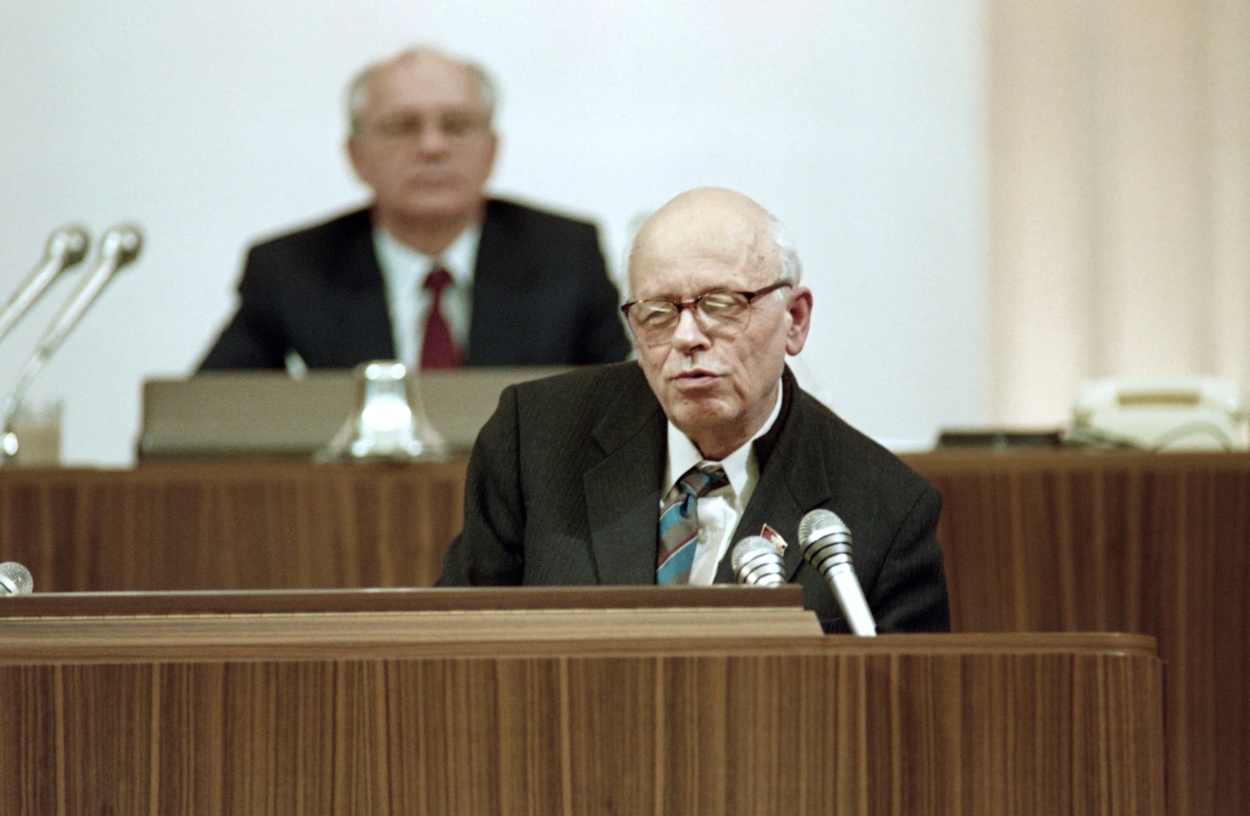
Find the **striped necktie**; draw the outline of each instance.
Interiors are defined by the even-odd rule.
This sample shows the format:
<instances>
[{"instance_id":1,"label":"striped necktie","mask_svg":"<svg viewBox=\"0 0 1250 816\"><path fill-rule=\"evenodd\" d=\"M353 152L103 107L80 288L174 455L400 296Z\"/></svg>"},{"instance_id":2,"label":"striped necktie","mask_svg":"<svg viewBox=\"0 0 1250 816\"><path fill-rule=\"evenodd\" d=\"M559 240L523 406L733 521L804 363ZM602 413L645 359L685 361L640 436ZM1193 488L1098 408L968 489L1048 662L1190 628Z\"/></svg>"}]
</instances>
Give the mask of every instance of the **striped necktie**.
<instances>
[{"instance_id":1,"label":"striped necktie","mask_svg":"<svg viewBox=\"0 0 1250 816\"><path fill-rule=\"evenodd\" d=\"M702 469L697 466L687 471L668 493L659 521L659 543L657 555L657 584L688 584L698 538L697 500L711 491L728 485L728 479L722 467L706 465Z\"/></svg>"}]
</instances>

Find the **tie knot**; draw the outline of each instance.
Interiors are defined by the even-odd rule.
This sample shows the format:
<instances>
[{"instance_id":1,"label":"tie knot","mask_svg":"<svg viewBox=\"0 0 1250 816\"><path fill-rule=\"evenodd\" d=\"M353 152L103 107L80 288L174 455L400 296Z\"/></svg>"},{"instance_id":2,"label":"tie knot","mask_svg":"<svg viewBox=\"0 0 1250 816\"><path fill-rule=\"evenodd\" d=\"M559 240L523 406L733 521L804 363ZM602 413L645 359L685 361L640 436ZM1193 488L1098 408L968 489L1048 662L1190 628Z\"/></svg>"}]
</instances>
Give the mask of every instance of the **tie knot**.
<instances>
[{"instance_id":1,"label":"tie knot","mask_svg":"<svg viewBox=\"0 0 1250 816\"><path fill-rule=\"evenodd\" d=\"M712 491L724 487L730 483L724 470L721 466L701 465L690 469L680 478L679 483L686 492L696 497L701 497Z\"/></svg>"},{"instance_id":2,"label":"tie knot","mask_svg":"<svg viewBox=\"0 0 1250 816\"><path fill-rule=\"evenodd\" d=\"M432 292L436 297L440 295L446 287L452 283L451 277L447 270L440 265L432 268L426 277L423 283L423 288Z\"/></svg>"}]
</instances>

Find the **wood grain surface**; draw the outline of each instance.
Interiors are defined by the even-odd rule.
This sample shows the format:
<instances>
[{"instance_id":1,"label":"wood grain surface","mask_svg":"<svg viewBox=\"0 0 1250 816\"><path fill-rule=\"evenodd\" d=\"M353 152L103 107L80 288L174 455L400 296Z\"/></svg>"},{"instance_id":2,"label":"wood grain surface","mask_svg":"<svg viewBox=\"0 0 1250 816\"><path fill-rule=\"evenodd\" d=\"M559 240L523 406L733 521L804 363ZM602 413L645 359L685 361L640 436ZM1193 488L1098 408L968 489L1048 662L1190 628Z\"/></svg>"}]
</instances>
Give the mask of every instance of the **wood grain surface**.
<instances>
[{"instance_id":1,"label":"wood grain surface","mask_svg":"<svg viewBox=\"0 0 1250 816\"><path fill-rule=\"evenodd\" d=\"M1003 453L937 453L909 457L909 462L939 486L946 500L939 533L945 555L955 631L1114 631L1144 633L1156 637L1165 663L1169 812L1175 816L1244 816L1250 809L1250 652L1250 455L1113 452L1043 451Z\"/></svg>"},{"instance_id":2,"label":"wood grain surface","mask_svg":"<svg viewBox=\"0 0 1250 816\"><path fill-rule=\"evenodd\" d=\"M212 814L701 814L767 816L774 814L1163 814L1162 666L1148 637L1103 635L986 635L766 638L693 638L530 645L513 653L461 655L422 633L418 614L362 649L344 655L331 643L354 628L363 636L374 628L369 615L281 615L293 630L272 632L271 652L251 634L239 635L237 653L206 653L185 619L111 619L136 642L155 639L161 655L126 654L116 661L80 662L65 655L25 658L0 628L0 763L8 777L0 814L109 813ZM205 616L222 643L246 629L249 615ZM23 617L16 624L36 628L57 622ZM319 625L337 632L329 640L314 635Z\"/></svg>"},{"instance_id":3,"label":"wood grain surface","mask_svg":"<svg viewBox=\"0 0 1250 816\"><path fill-rule=\"evenodd\" d=\"M1053 632L1118 631L1152 635L1165 662L1169 812L1177 816L1242 816L1250 810L1250 656L1250 454L1164 454L1064 450L1060 451L938 452L904 457L940 487L946 500L939 533L945 554L954 625L957 632ZM0 560L18 560L34 572L37 592L398 587L430 586L440 570L442 552L460 527L465 462L419 466L320 466L292 462L170 463L119 471L21 469L0 471Z\"/></svg>"},{"instance_id":4,"label":"wood grain surface","mask_svg":"<svg viewBox=\"0 0 1250 816\"><path fill-rule=\"evenodd\" d=\"M308 462L244 462L151 464L132 470L0 470L0 555L25 564L35 577L35 590L62 592L391 587L431 586L441 571L441 554L463 524L464 460L419 465L314 465Z\"/></svg>"}]
</instances>

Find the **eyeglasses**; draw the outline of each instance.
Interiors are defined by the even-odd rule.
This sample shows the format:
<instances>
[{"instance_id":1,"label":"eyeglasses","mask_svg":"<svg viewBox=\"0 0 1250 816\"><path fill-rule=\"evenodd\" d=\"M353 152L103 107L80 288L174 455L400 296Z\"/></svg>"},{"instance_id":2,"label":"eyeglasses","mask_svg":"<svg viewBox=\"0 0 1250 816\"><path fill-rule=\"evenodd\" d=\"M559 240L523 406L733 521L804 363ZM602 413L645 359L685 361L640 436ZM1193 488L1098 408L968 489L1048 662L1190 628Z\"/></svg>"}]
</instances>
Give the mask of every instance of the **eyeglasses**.
<instances>
[{"instance_id":1,"label":"eyeglasses","mask_svg":"<svg viewBox=\"0 0 1250 816\"><path fill-rule=\"evenodd\" d=\"M723 291L709 292L689 300L679 300L659 298L628 302L621 307L632 332L641 343L650 346L662 344L671 340L680 321L681 312L687 308L691 309L702 331L711 336L727 338L740 334L748 325L751 313L750 306L757 298L793 284L787 281L781 281L756 291Z\"/></svg>"},{"instance_id":2,"label":"eyeglasses","mask_svg":"<svg viewBox=\"0 0 1250 816\"><path fill-rule=\"evenodd\" d=\"M482 116L466 111L450 111L434 117L427 117L413 113L403 113L373 121L366 126L374 134L384 139L396 141L420 138L428 128L432 128L446 138L453 141L462 141L487 130L487 122Z\"/></svg>"}]
</instances>

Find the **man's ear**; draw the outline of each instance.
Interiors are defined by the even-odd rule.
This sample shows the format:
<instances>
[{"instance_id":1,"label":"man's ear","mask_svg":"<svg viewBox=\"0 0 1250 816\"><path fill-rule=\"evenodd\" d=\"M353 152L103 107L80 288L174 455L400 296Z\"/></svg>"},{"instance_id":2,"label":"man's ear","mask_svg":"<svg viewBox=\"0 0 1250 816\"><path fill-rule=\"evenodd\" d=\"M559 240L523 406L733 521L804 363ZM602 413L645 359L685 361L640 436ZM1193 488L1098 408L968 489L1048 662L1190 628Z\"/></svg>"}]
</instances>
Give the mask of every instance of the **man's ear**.
<instances>
[{"instance_id":1,"label":"man's ear","mask_svg":"<svg viewBox=\"0 0 1250 816\"><path fill-rule=\"evenodd\" d=\"M488 176L493 174L495 166L497 161L500 142L500 138L497 132L492 129L489 134L490 142L490 155Z\"/></svg>"},{"instance_id":2,"label":"man's ear","mask_svg":"<svg viewBox=\"0 0 1250 816\"><path fill-rule=\"evenodd\" d=\"M786 352L792 356L796 355L803 349L809 331L813 300L811 291L804 287L796 287L791 290L787 303L787 311L792 322L787 332Z\"/></svg>"},{"instance_id":3,"label":"man's ear","mask_svg":"<svg viewBox=\"0 0 1250 816\"><path fill-rule=\"evenodd\" d=\"M354 135L349 135L344 143L344 149L354 172L358 179L367 184L366 173L362 172L364 159L362 153L362 149L357 137Z\"/></svg>"}]
</instances>

